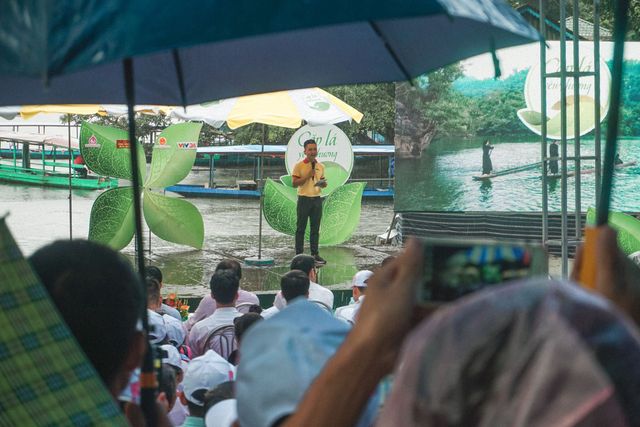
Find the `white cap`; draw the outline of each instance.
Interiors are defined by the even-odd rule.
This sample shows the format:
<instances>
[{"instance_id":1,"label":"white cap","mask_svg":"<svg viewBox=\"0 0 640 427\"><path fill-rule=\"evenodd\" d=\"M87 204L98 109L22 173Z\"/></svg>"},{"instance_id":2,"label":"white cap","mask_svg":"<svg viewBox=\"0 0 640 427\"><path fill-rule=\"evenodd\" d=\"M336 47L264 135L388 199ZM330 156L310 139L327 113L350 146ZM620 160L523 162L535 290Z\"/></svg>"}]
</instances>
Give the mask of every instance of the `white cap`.
<instances>
[{"instance_id":1,"label":"white cap","mask_svg":"<svg viewBox=\"0 0 640 427\"><path fill-rule=\"evenodd\" d=\"M166 335L166 327L165 322L163 316L152 310L147 309L148 317L148 324L149 328L148 337L149 341L153 344L157 344L161 342L165 339Z\"/></svg>"},{"instance_id":2,"label":"white cap","mask_svg":"<svg viewBox=\"0 0 640 427\"><path fill-rule=\"evenodd\" d=\"M362 270L357 272L354 276L352 280L352 287L357 287L366 288L367 286L367 281L373 274L373 272L369 270Z\"/></svg>"},{"instance_id":3,"label":"white cap","mask_svg":"<svg viewBox=\"0 0 640 427\"><path fill-rule=\"evenodd\" d=\"M207 412L205 416L205 427L231 427L237 419L237 408L236 399L228 399L219 402L211 407Z\"/></svg>"},{"instance_id":4,"label":"white cap","mask_svg":"<svg viewBox=\"0 0 640 427\"><path fill-rule=\"evenodd\" d=\"M164 363L172 366L182 370L182 367L180 354L176 347L170 344L166 344L159 347L167 352L167 356L162 358L162 363Z\"/></svg>"},{"instance_id":5,"label":"white cap","mask_svg":"<svg viewBox=\"0 0 640 427\"><path fill-rule=\"evenodd\" d=\"M193 393L200 389L209 390L224 382L235 379L235 371L232 365L230 364L213 350L209 350L203 355L191 360L182 383L185 398L196 405L204 406L204 401L193 396Z\"/></svg>"},{"instance_id":6,"label":"white cap","mask_svg":"<svg viewBox=\"0 0 640 427\"><path fill-rule=\"evenodd\" d=\"M181 321L170 315L164 313L163 317L165 322L166 332L166 336L168 340L173 342L175 346L176 345L182 345L184 342L186 334Z\"/></svg>"}]
</instances>

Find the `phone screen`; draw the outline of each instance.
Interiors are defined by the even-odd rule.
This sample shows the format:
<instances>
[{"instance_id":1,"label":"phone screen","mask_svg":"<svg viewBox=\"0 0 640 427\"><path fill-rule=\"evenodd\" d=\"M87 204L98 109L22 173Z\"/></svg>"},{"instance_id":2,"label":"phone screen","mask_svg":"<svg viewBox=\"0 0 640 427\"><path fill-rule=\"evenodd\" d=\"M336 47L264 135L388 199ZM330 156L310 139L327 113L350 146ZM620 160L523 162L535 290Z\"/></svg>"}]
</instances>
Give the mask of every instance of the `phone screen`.
<instances>
[{"instance_id":1,"label":"phone screen","mask_svg":"<svg viewBox=\"0 0 640 427\"><path fill-rule=\"evenodd\" d=\"M420 289L419 301L428 302L448 302L483 288L512 280L535 276L547 273L547 258L542 246L524 242L469 241L468 240L436 239L423 243L424 265L423 283Z\"/></svg>"}]
</instances>

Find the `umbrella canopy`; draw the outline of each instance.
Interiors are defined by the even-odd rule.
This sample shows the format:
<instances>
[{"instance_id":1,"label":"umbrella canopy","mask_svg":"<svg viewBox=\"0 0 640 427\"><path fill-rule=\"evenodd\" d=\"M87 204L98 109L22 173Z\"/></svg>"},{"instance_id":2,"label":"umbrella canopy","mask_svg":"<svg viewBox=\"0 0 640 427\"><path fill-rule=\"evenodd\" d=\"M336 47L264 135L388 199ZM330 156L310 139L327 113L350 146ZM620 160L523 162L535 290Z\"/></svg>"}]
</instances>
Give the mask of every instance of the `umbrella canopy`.
<instances>
[{"instance_id":1,"label":"umbrella canopy","mask_svg":"<svg viewBox=\"0 0 640 427\"><path fill-rule=\"evenodd\" d=\"M25 119L29 119L39 114L48 114L46 113L61 114L91 115L95 114L106 115L127 115L127 105L99 104L60 104L58 105L36 105L14 106L0 107L0 116L10 121L18 115ZM172 107L151 105L138 105L134 107L135 112L152 115L157 115L162 113L168 114L172 111Z\"/></svg>"},{"instance_id":2,"label":"umbrella canopy","mask_svg":"<svg viewBox=\"0 0 640 427\"><path fill-rule=\"evenodd\" d=\"M191 104L242 95L288 89L339 84L405 80L464 58L492 50L538 40L540 35L516 12L501 0L400 0L392 2L380 0L322 0L269 2L247 1L223 1L165 2L160 6L152 0L62 0L57 2L6 0L0 21L0 105L64 103L127 103L121 59L134 56L136 98L138 103L173 105Z\"/></svg>"},{"instance_id":3,"label":"umbrella canopy","mask_svg":"<svg viewBox=\"0 0 640 427\"><path fill-rule=\"evenodd\" d=\"M268 125L290 128L297 128L301 126L303 120L312 125L334 124L346 121L354 120L359 123L362 118L363 114L329 93L319 88L305 89L275 92L264 94L246 96L190 106L186 110L179 108L172 111L172 116L185 120L201 120L215 127L220 127L226 122L229 128L234 129L253 123L260 123Z\"/></svg>"}]
</instances>

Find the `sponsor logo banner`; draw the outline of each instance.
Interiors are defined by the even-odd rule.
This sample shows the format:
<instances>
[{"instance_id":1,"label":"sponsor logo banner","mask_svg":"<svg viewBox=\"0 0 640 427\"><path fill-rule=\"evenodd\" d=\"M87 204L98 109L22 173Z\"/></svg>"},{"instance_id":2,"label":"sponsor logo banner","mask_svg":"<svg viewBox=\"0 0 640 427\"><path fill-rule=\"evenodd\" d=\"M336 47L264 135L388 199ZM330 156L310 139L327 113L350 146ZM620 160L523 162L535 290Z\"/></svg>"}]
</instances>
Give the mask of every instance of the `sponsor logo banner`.
<instances>
[{"instance_id":1,"label":"sponsor logo banner","mask_svg":"<svg viewBox=\"0 0 640 427\"><path fill-rule=\"evenodd\" d=\"M116 148L119 149L127 149L130 147L129 140L127 139L120 139L116 140Z\"/></svg>"},{"instance_id":2,"label":"sponsor logo banner","mask_svg":"<svg viewBox=\"0 0 640 427\"><path fill-rule=\"evenodd\" d=\"M101 147L101 144L98 143L95 135L91 135L88 140L87 144L84 145L85 148L97 148Z\"/></svg>"}]
</instances>

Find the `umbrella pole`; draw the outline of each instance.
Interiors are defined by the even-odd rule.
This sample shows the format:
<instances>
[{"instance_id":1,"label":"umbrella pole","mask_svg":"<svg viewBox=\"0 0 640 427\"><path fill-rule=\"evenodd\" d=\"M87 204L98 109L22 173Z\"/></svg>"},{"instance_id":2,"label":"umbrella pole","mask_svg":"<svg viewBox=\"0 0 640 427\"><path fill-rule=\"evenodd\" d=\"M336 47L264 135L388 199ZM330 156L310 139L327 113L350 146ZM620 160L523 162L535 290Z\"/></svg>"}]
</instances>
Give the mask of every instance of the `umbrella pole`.
<instances>
[{"instance_id":1,"label":"umbrella pole","mask_svg":"<svg viewBox=\"0 0 640 427\"><path fill-rule=\"evenodd\" d=\"M73 171L72 162L71 134L71 115L67 113L68 137L68 150L69 158L68 156L69 170L68 188L69 194L68 193L69 208L69 239L72 240L73 238L72 227L72 175ZM44 145L43 147L43 153L44 151Z\"/></svg>"},{"instance_id":2,"label":"umbrella pole","mask_svg":"<svg viewBox=\"0 0 640 427\"><path fill-rule=\"evenodd\" d=\"M266 266L274 264L274 259L267 257L262 259L262 231L264 198L263 195L263 160L264 148L267 138L267 127L263 123L263 132L261 148L261 154L258 161L258 187L260 200L259 209L259 228L258 257L256 258L252 257L244 259L246 264L256 266Z\"/></svg>"},{"instance_id":3,"label":"umbrella pole","mask_svg":"<svg viewBox=\"0 0 640 427\"><path fill-rule=\"evenodd\" d=\"M266 124L262 124L263 131L261 149L261 153L258 166L259 170L259 195L260 199L259 216L259 244L258 259L261 259L262 239L262 213L264 201L263 194L263 160L264 148L267 136Z\"/></svg>"},{"instance_id":4,"label":"umbrella pole","mask_svg":"<svg viewBox=\"0 0 640 427\"><path fill-rule=\"evenodd\" d=\"M596 226L606 225L608 221L615 166L614 161L617 148L617 141L621 96L621 89L623 73L623 60L625 36L627 31L629 0L620 0L615 3L614 40L613 68L610 101L602 176L602 184L599 202L597 206L597 213ZM580 282L588 288L595 289L596 267L596 242L598 235L598 229L590 226L585 233L585 242L583 252L583 260L580 271Z\"/></svg>"},{"instance_id":5,"label":"umbrella pole","mask_svg":"<svg viewBox=\"0 0 640 427\"><path fill-rule=\"evenodd\" d=\"M144 285L145 271L144 256L142 236L143 237L140 192L141 186L137 153L137 141L135 135L135 114L134 107L135 103L134 74L132 58L128 58L123 61L128 115L128 125L130 157L132 174L132 186L135 217L135 229L136 257L139 274ZM157 381L154 369L154 360L151 346L147 340L147 347L141 368L140 381L141 405L147 425L157 425L157 420L155 404L155 393L157 386ZM149 331L147 312L145 302L141 314L144 330ZM147 300L146 286L142 286L143 302Z\"/></svg>"},{"instance_id":6,"label":"umbrella pole","mask_svg":"<svg viewBox=\"0 0 640 427\"><path fill-rule=\"evenodd\" d=\"M623 73L623 60L625 36L627 31L629 0L620 0L615 2L614 45L613 65L611 93L610 97L611 107L609 113L604 157L602 183L600 203L597 207L597 226L604 225L608 222L608 216L610 205L610 199L613 183L614 161L617 148L617 142L621 97L621 89Z\"/></svg>"}]
</instances>

